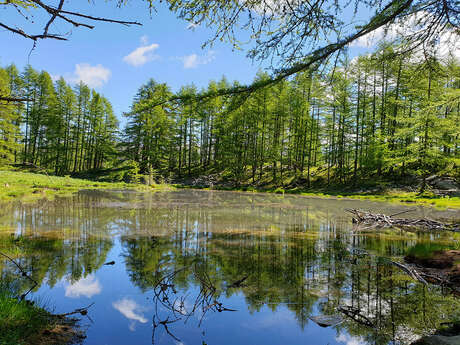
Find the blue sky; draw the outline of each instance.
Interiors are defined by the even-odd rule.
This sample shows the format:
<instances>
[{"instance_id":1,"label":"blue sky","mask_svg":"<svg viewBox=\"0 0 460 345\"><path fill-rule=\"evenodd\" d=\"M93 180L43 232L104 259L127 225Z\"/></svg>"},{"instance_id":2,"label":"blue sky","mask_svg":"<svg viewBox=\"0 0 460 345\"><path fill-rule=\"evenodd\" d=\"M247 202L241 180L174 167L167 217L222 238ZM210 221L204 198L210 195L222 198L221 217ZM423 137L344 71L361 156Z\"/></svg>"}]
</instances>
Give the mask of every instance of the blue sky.
<instances>
[{"instance_id":1,"label":"blue sky","mask_svg":"<svg viewBox=\"0 0 460 345\"><path fill-rule=\"evenodd\" d=\"M0 29L0 46L8 48L0 50L0 65L4 66L14 62L20 70L29 63L38 70L45 70L55 77L62 76L69 82L83 81L103 94L112 102L117 116L121 118L122 112L128 111L133 97L140 86L152 77L159 82L166 82L175 91L183 85L193 83L199 87L205 87L210 80L218 80L224 75L230 80L237 80L243 83L250 83L261 66L257 63L253 63L242 51L233 51L229 44L219 42L214 47L202 50L201 46L213 34L211 30L201 27L190 29L187 22L179 19L166 8L160 7L150 16L147 6L139 1L134 1L120 9L113 4L100 1L89 6L85 1L79 1L78 9L88 14L126 20L140 21L144 25L127 27L115 24L95 23L95 29L78 28L74 29L60 22L53 27L53 32L64 33L72 30L68 41L42 40L28 58L32 45L31 41ZM33 26L26 24L32 33L40 33L44 25ZM11 16L17 18L16 12L1 10ZM35 21L46 19L38 16Z\"/></svg>"},{"instance_id":2,"label":"blue sky","mask_svg":"<svg viewBox=\"0 0 460 345\"><path fill-rule=\"evenodd\" d=\"M94 1L95 3L80 0L76 9L86 14L124 20L140 21L144 25L126 27L121 25L93 22L95 29L73 28L59 20L53 25L51 31L62 34L70 33L68 41L42 40L28 57L32 46L31 41L0 29L0 65L4 66L14 62L21 69L29 63L38 70L47 70L55 79L62 75L70 84L81 80L104 95L112 102L117 117L121 120L123 111L128 111L137 89L150 78L154 78L157 82L166 82L175 92L183 85L194 83L197 87L205 87L210 80L219 80L224 74L229 81L236 80L243 84L250 83L259 69L266 67L247 58L245 51L233 51L230 44L218 42L211 48L202 50L202 44L215 33L210 29L203 27L189 28L189 23L179 19L164 6L159 5L156 12L150 13L145 2L140 0L132 0L125 7L117 8L114 1ZM11 25L17 24L34 34L40 33L48 17L37 15L32 18L35 24L17 22L21 18L14 9L4 9L0 6L1 20ZM383 28L371 37L364 37L351 45L349 52L351 57L367 52L379 41L383 39ZM351 8L341 14L349 20L353 16ZM367 8L359 12L362 16L372 14ZM72 10L71 1L66 1L66 9ZM396 30L390 30L390 35L397 35ZM37 11L31 11L26 15L31 15ZM360 23L359 18L355 18L355 22Z\"/></svg>"}]
</instances>

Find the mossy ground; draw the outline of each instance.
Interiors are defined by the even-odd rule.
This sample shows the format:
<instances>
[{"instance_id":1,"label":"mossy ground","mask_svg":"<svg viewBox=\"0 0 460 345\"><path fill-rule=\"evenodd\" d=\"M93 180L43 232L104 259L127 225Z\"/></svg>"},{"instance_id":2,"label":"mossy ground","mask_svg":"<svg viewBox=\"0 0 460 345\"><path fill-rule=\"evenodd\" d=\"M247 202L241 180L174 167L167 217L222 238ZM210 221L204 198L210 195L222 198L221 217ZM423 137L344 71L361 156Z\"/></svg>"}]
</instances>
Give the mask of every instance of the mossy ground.
<instances>
[{"instance_id":1,"label":"mossy ground","mask_svg":"<svg viewBox=\"0 0 460 345\"><path fill-rule=\"evenodd\" d=\"M170 189L170 186L162 185L157 185L149 186L138 184L118 182L117 183L103 182L96 182L88 180L79 179L68 177L59 177L33 173L14 171L0 171L0 201L16 200L27 201L32 201L45 198L50 199L56 196L62 196L69 195L83 189L132 189L142 191L152 191Z\"/></svg>"}]
</instances>

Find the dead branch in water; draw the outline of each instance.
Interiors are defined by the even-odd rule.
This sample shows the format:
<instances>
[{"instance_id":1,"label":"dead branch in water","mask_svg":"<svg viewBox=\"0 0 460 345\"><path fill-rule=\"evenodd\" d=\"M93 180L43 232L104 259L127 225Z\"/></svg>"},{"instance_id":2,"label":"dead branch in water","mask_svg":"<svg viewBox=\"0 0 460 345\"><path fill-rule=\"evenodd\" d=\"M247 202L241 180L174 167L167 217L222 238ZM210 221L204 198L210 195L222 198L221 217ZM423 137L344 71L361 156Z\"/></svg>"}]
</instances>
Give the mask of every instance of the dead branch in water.
<instances>
[{"instance_id":1,"label":"dead branch in water","mask_svg":"<svg viewBox=\"0 0 460 345\"><path fill-rule=\"evenodd\" d=\"M193 268L192 273L199 285L199 293L194 297L187 293L182 294L176 287L174 281L177 275L187 269L185 268L176 270L169 273L157 272L162 277L155 285L153 290L155 309L152 319L153 330L152 337L152 344L155 344L155 330L162 325L166 333L179 343L180 341L172 332L168 326L181 320L187 321L194 315L198 314L199 318L199 322L198 327L200 327L205 317L208 312L213 312L236 311L225 307L219 300L219 294L217 289L210 277L204 270L200 272L196 266Z\"/></svg>"},{"instance_id":2,"label":"dead branch in water","mask_svg":"<svg viewBox=\"0 0 460 345\"><path fill-rule=\"evenodd\" d=\"M65 314L58 314L54 316L62 318L72 315L79 314L84 316L88 314L88 309L94 305L95 304L94 302L92 303L86 307L82 308L75 309L73 312L63 313Z\"/></svg>"},{"instance_id":3,"label":"dead branch in water","mask_svg":"<svg viewBox=\"0 0 460 345\"><path fill-rule=\"evenodd\" d=\"M460 231L460 224L449 224L425 218L414 219L398 218L394 218L394 216L412 211L413 210L409 210L401 212L388 216L384 214L377 214L355 209L347 209L345 210L353 215L352 221L359 226L365 226L359 230L362 230L376 228L396 227L410 229L422 229L434 231Z\"/></svg>"},{"instance_id":4,"label":"dead branch in water","mask_svg":"<svg viewBox=\"0 0 460 345\"><path fill-rule=\"evenodd\" d=\"M428 285L427 281L426 281L416 269L403 264L398 262L391 261L392 264L398 267L402 270L404 271L415 280L416 280L424 284L424 285Z\"/></svg>"},{"instance_id":5,"label":"dead branch in water","mask_svg":"<svg viewBox=\"0 0 460 345\"><path fill-rule=\"evenodd\" d=\"M33 283L32 284L32 285L28 291L20 296L19 298L20 300L24 300L24 299L38 284L32 277L27 274L27 273L17 262L7 255L1 252L0 251L0 255L4 257L16 266L21 273L22 276L26 278Z\"/></svg>"}]
</instances>

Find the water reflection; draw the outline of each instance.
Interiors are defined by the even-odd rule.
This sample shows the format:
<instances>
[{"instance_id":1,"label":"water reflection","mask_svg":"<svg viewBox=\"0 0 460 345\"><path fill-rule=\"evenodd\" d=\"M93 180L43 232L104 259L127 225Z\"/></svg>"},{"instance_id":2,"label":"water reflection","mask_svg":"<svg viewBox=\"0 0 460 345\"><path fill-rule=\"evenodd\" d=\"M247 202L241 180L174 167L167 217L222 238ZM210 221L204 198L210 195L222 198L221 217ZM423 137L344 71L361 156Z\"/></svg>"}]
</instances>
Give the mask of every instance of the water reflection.
<instances>
[{"instance_id":1,"label":"water reflection","mask_svg":"<svg viewBox=\"0 0 460 345\"><path fill-rule=\"evenodd\" d=\"M79 298L83 296L90 298L101 293L102 287L98 279L93 275L89 275L79 280L73 284L67 283L65 289L65 296L72 298Z\"/></svg>"},{"instance_id":2,"label":"water reflection","mask_svg":"<svg viewBox=\"0 0 460 345\"><path fill-rule=\"evenodd\" d=\"M360 208L395 214L401 207L375 203L340 200L327 200L240 193L186 191L167 193L145 194L110 191L106 192L83 192L74 197L31 205L9 204L2 209L0 225L3 229L0 239L0 250L12 255L41 286L34 291L35 296L49 300L60 313L95 302L90 313L94 323L89 325L86 344L152 344L221 344L249 343L254 344L306 343L323 344L407 344L459 315L459 300L438 288L424 286L414 282L388 260L402 257L413 245L430 241L456 246L459 239L454 233L416 234L388 230L383 233L352 233L350 221L344 214L344 208ZM18 294L28 289L28 282L16 279L15 266L0 260L1 278L13 284ZM332 315L344 321L330 328L321 328L309 318L318 315ZM413 216L428 216L434 218L459 217L458 213L418 208ZM215 289L206 293L206 305L200 305L192 315L197 296L204 297L203 282ZM166 308L155 291L166 291L172 309ZM167 287L158 284L169 275ZM155 323L177 320L155 328ZM109 261L116 261L114 266L103 265ZM236 310L228 313L221 308Z\"/></svg>"}]
</instances>

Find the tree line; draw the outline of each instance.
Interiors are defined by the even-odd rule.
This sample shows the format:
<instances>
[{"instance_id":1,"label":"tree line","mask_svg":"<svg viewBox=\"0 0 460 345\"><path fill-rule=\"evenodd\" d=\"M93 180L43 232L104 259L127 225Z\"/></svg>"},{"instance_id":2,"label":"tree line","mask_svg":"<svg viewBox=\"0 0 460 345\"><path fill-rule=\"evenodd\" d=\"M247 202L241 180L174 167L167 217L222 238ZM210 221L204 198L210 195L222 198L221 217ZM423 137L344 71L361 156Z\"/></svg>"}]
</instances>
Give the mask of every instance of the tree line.
<instances>
[{"instance_id":1,"label":"tree line","mask_svg":"<svg viewBox=\"0 0 460 345\"><path fill-rule=\"evenodd\" d=\"M396 54L392 46L383 46L372 54L345 61L326 72L312 70L297 74L294 78L248 93L239 93L202 99L199 94L219 94L218 90L240 87L237 83L231 84L224 78L218 82L211 81L205 90L199 90L193 85L183 86L175 96L167 85L151 80L140 88L126 117L128 121L124 134L124 150L126 155L138 163L143 173L182 177L206 174L217 174L236 183L273 183L277 185L300 183L309 187L313 184L357 184L361 181L376 176L395 179L408 176L426 177L434 173L458 174L460 151L460 62L452 57L442 60L434 58L418 59L416 53ZM258 73L255 84L269 78L266 73Z\"/></svg>"},{"instance_id":2,"label":"tree line","mask_svg":"<svg viewBox=\"0 0 460 345\"><path fill-rule=\"evenodd\" d=\"M219 95L219 90L239 89L240 85L223 78L219 81L212 81L202 91L193 85L186 85L174 94L169 85L151 80L139 88L129 112L125 113L126 125L121 132L110 103L107 99L82 83L71 88L62 78L54 82L47 72L38 72L28 65L21 74L14 65L0 69L0 91L8 96L26 99L23 103L0 102L0 163L38 166L59 175L111 168L123 161L140 173L159 178L188 178L200 176L210 176L239 185L245 184L310 187L317 185L357 184L377 178L397 179L418 176L423 182L430 174L443 173L459 177L460 153L460 62L452 56L441 60L433 57L418 59L417 53L398 54L391 45L383 45L372 54L345 60L326 70L311 70L299 73L295 77L249 92ZM253 83L262 83L271 76L259 71Z\"/></svg>"},{"instance_id":3,"label":"tree line","mask_svg":"<svg viewBox=\"0 0 460 345\"><path fill-rule=\"evenodd\" d=\"M18 103L8 102L0 102L0 165L15 164L29 165L42 168L59 175L95 169L101 169L111 161L115 155L115 147L117 140L118 123L109 100L81 82L72 88L62 77L54 82L49 74L45 71L38 72L29 65L21 73L14 64L4 68L0 68L0 92L8 97L26 100Z\"/></svg>"}]
</instances>

